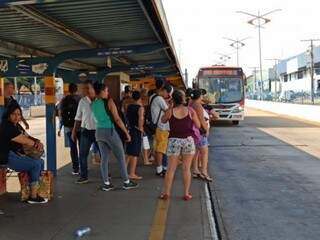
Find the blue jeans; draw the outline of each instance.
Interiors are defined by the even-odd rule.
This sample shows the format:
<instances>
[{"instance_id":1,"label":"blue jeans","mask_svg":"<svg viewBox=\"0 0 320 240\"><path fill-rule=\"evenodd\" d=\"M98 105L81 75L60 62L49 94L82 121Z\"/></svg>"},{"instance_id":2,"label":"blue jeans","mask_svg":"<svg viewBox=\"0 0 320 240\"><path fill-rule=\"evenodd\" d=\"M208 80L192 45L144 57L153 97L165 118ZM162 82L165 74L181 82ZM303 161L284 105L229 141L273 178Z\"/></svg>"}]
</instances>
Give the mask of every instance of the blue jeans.
<instances>
[{"instance_id":1,"label":"blue jeans","mask_svg":"<svg viewBox=\"0 0 320 240\"><path fill-rule=\"evenodd\" d=\"M42 170L44 169L44 161L41 159L34 159L30 157L26 156L21 156L17 154L12 151L10 151L8 157L8 167L18 172L27 171L30 177L30 185L33 186L38 184L40 175Z\"/></svg>"},{"instance_id":2,"label":"blue jeans","mask_svg":"<svg viewBox=\"0 0 320 240\"><path fill-rule=\"evenodd\" d=\"M91 151L95 154L99 154L100 156L99 146L98 148L98 143L94 142L91 147Z\"/></svg>"},{"instance_id":3,"label":"blue jeans","mask_svg":"<svg viewBox=\"0 0 320 240\"><path fill-rule=\"evenodd\" d=\"M73 132L69 131L66 134L69 142L70 150L70 154L72 162L73 167L73 171L75 172L79 172L79 158L77 144L73 141L71 136ZM81 140L80 132L77 132L77 140L78 138L79 150L80 148L80 138Z\"/></svg>"},{"instance_id":4,"label":"blue jeans","mask_svg":"<svg viewBox=\"0 0 320 240\"><path fill-rule=\"evenodd\" d=\"M91 145L96 142L95 137L95 130L88 130L83 128L81 129L80 140L80 151L79 155L80 161L80 177L83 178L87 179L88 177L88 164L87 160L89 153Z\"/></svg>"}]
</instances>

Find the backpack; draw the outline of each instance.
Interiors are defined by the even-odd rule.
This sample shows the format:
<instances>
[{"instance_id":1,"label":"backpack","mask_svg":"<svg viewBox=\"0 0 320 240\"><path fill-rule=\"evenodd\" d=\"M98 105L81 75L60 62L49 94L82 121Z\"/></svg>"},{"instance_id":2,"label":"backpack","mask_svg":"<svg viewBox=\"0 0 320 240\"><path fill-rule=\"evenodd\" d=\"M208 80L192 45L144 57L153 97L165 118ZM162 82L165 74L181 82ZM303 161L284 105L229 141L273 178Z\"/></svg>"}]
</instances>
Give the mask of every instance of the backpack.
<instances>
[{"instance_id":1,"label":"backpack","mask_svg":"<svg viewBox=\"0 0 320 240\"><path fill-rule=\"evenodd\" d=\"M157 126L160 118L161 112L163 110L160 110L158 115L156 123L153 122L152 118L151 107L153 102L155 98L159 96L160 95L155 94L151 99L150 104L146 107L145 116L145 124L144 129L145 127L145 132L149 135L154 135L156 131Z\"/></svg>"},{"instance_id":2,"label":"backpack","mask_svg":"<svg viewBox=\"0 0 320 240\"><path fill-rule=\"evenodd\" d=\"M67 127L71 128L74 126L75 118L79 102L77 98L75 96L69 95L64 98L61 103L61 112L62 122L65 127Z\"/></svg>"}]
</instances>

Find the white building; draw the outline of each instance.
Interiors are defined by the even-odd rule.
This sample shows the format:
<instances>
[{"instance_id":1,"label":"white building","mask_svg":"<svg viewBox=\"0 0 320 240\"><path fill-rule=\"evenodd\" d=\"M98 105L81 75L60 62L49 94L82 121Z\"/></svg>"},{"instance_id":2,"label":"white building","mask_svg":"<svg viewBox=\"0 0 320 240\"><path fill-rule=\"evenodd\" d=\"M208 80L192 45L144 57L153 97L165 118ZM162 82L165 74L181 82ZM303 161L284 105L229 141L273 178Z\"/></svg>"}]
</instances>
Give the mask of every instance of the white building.
<instances>
[{"instance_id":1,"label":"white building","mask_svg":"<svg viewBox=\"0 0 320 240\"><path fill-rule=\"evenodd\" d=\"M310 54L306 52L300 54L281 61L277 66L277 72L280 77L281 85L281 93L292 91L296 93L300 93L302 92L311 94L311 87L310 64ZM314 47L314 70L315 68L314 75L314 93L320 92L320 47Z\"/></svg>"}]
</instances>

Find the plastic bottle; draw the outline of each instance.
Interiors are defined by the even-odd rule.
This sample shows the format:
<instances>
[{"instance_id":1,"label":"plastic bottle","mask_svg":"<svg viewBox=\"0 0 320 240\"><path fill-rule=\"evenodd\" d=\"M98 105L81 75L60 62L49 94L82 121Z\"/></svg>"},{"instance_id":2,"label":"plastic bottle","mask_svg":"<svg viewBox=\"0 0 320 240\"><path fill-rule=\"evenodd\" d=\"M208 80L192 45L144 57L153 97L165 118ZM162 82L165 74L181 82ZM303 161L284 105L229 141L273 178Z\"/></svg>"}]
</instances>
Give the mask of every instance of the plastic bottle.
<instances>
[{"instance_id":1,"label":"plastic bottle","mask_svg":"<svg viewBox=\"0 0 320 240\"><path fill-rule=\"evenodd\" d=\"M77 238L80 238L84 236L84 235L88 235L91 231L91 228L89 227L81 227L83 228L78 228L80 229L76 230L75 235Z\"/></svg>"}]
</instances>

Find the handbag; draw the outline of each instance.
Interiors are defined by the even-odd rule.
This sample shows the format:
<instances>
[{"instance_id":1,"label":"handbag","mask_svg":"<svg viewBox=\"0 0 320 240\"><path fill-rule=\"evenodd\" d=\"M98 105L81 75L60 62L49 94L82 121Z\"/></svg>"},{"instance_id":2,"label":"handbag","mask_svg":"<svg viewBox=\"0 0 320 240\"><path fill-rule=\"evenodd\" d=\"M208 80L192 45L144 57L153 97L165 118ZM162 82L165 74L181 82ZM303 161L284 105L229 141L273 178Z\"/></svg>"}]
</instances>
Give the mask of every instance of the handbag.
<instances>
[{"instance_id":1,"label":"handbag","mask_svg":"<svg viewBox=\"0 0 320 240\"><path fill-rule=\"evenodd\" d=\"M30 196L31 190L30 191L29 180L29 176L27 172L22 172L18 173L18 178L20 183L21 191L21 198L20 198L22 202L24 202L28 200Z\"/></svg>"},{"instance_id":2,"label":"handbag","mask_svg":"<svg viewBox=\"0 0 320 240\"><path fill-rule=\"evenodd\" d=\"M5 168L0 168L0 195L4 194L6 191L6 175L7 169Z\"/></svg>"},{"instance_id":3,"label":"handbag","mask_svg":"<svg viewBox=\"0 0 320 240\"><path fill-rule=\"evenodd\" d=\"M34 159L41 159L43 156L45 152L44 153L44 149L39 150L33 146L26 145L22 145L24 155L28 156ZM39 142L41 141L31 136L23 129L22 129L20 130L23 135L29 138L34 141L39 141Z\"/></svg>"},{"instance_id":4,"label":"handbag","mask_svg":"<svg viewBox=\"0 0 320 240\"><path fill-rule=\"evenodd\" d=\"M32 146L23 145L23 150L26 156L28 156L34 159L41 159L43 157L44 153L44 149L40 150L39 150L36 148Z\"/></svg>"},{"instance_id":5,"label":"handbag","mask_svg":"<svg viewBox=\"0 0 320 240\"><path fill-rule=\"evenodd\" d=\"M149 150L150 148L150 144L148 138L148 136L143 136L142 143L144 151L145 150Z\"/></svg>"},{"instance_id":6,"label":"handbag","mask_svg":"<svg viewBox=\"0 0 320 240\"><path fill-rule=\"evenodd\" d=\"M46 170L44 171L43 171L40 177L39 183L38 194L41 197L49 200L53 198L53 188L54 190L53 181L53 173L50 171Z\"/></svg>"},{"instance_id":7,"label":"handbag","mask_svg":"<svg viewBox=\"0 0 320 240\"><path fill-rule=\"evenodd\" d=\"M47 171L43 171L40 177L39 181L38 196L45 198L49 200L53 198L53 187L54 189L53 182L53 173L50 171L45 170ZM27 172L21 172L17 174L19 175L18 176L21 188L21 201L27 201L29 198L31 193L30 186L30 178Z\"/></svg>"}]
</instances>

